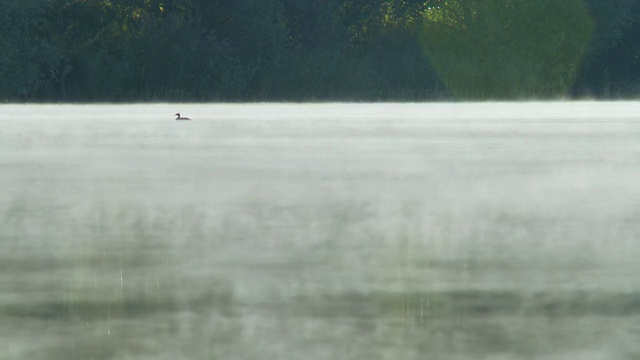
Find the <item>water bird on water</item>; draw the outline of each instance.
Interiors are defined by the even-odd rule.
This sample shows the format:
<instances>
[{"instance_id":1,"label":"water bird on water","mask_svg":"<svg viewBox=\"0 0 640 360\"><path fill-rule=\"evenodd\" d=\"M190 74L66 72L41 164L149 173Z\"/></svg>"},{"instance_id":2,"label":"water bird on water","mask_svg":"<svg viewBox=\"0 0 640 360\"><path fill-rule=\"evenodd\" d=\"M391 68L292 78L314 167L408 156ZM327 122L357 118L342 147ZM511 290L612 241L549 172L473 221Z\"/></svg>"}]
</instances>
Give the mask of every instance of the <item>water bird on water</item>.
<instances>
[{"instance_id":1,"label":"water bird on water","mask_svg":"<svg viewBox=\"0 0 640 360\"><path fill-rule=\"evenodd\" d=\"M177 113L173 115L177 117L176 118L175 120L192 120L188 117L182 117L180 113Z\"/></svg>"}]
</instances>

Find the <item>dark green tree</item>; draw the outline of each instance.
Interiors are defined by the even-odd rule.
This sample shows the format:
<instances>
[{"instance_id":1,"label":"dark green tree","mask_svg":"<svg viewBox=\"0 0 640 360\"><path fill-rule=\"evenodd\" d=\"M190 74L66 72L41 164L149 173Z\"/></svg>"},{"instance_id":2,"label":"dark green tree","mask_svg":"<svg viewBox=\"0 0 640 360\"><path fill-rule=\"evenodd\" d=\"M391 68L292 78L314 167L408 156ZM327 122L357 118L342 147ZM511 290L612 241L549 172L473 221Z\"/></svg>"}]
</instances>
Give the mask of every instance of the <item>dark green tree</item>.
<instances>
[{"instance_id":1,"label":"dark green tree","mask_svg":"<svg viewBox=\"0 0 640 360\"><path fill-rule=\"evenodd\" d=\"M49 92L54 90L53 86L64 78L69 70L66 61L66 56L52 39L46 18L47 13L51 11L53 4L45 0L22 1L0 0L0 67L0 99L23 100L35 98L45 98Z\"/></svg>"},{"instance_id":2,"label":"dark green tree","mask_svg":"<svg viewBox=\"0 0 640 360\"><path fill-rule=\"evenodd\" d=\"M581 77L574 87L574 94L601 97L626 97L640 95L640 3L636 0L585 0L590 9L596 25L593 38L581 71Z\"/></svg>"}]
</instances>

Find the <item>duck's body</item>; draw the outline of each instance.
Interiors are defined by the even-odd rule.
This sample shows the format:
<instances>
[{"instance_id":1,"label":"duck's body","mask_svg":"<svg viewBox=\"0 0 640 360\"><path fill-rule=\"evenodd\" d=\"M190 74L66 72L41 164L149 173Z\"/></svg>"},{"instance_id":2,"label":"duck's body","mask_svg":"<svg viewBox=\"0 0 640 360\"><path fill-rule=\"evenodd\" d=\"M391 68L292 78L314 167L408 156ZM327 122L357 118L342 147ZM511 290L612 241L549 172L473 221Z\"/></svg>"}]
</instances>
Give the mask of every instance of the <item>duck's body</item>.
<instances>
[{"instance_id":1,"label":"duck's body","mask_svg":"<svg viewBox=\"0 0 640 360\"><path fill-rule=\"evenodd\" d=\"M173 115L177 117L176 118L175 120L192 120L188 117L183 117L179 114L181 113L177 113Z\"/></svg>"}]
</instances>

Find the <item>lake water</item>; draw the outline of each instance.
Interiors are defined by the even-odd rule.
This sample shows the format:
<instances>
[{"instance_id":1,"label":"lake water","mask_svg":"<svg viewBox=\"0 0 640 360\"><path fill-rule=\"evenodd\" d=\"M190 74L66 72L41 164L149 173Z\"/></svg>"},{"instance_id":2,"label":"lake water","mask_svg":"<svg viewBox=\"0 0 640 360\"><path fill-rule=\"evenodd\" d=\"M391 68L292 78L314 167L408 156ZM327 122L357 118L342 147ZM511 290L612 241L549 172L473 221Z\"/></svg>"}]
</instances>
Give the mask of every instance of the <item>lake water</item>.
<instances>
[{"instance_id":1,"label":"lake water","mask_svg":"<svg viewBox=\"0 0 640 360\"><path fill-rule=\"evenodd\" d=\"M640 349L640 103L550 103L420 104L86 105L0 105L0 359L608 359L639 359ZM194 121L176 122L171 115L179 111Z\"/></svg>"}]
</instances>

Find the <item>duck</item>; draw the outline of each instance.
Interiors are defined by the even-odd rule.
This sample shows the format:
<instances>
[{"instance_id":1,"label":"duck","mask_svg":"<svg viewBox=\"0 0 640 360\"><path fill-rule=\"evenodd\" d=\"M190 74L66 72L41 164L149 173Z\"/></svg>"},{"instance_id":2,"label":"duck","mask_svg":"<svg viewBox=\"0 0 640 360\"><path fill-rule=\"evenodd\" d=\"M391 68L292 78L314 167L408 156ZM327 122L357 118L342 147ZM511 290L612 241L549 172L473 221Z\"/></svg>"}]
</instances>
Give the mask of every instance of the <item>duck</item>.
<instances>
[{"instance_id":1,"label":"duck","mask_svg":"<svg viewBox=\"0 0 640 360\"><path fill-rule=\"evenodd\" d=\"M176 118L175 120L192 120L188 117L182 117L180 113L177 113L173 115L177 117Z\"/></svg>"}]
</instances>

